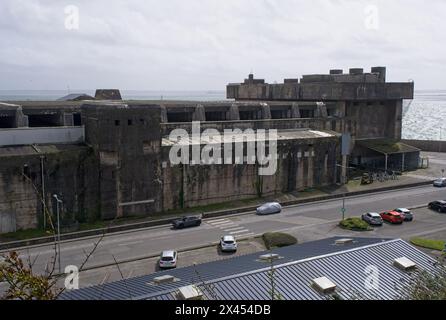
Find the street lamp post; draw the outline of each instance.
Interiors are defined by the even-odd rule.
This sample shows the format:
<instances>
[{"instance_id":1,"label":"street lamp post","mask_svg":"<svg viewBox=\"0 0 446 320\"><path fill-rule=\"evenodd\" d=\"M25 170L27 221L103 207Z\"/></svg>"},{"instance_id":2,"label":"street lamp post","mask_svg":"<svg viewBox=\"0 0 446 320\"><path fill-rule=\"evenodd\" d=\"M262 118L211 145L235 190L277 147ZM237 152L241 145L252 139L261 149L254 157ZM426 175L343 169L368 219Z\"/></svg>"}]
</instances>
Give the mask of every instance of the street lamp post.
<instances>
[{"instance_id":1,"label":"street lamp post","mask_svg":"<svg viewBox=\"0 0 446 320\"><path fill-rule=\"evenodd\" d=\"M62 200L59 199L56 193L52 196L56 199L57 217L57 237L58 253L58 257L59 275L61 272L61 259L60 242L60 216L59 207L59 203L62 203Z\"/></svg>"}]
</instances>

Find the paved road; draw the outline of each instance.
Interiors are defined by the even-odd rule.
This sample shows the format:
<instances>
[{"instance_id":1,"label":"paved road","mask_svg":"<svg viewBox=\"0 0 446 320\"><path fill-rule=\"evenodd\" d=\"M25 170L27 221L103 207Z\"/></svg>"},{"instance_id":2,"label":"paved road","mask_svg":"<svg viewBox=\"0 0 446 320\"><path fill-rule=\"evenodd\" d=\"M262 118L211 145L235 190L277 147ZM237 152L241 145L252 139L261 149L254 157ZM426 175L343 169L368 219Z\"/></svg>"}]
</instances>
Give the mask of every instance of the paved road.
<instances>
[{"instance_id":1,"label":"paved road","mask_svg":"<svg viewBox=\"0 0 446 320\"><path fill-rule=\"evenodd\" d=\"M161 250L173 248L178 250L198 245L205 245L217 241L222 234L233 234L239 238L248 237L268 231L275 231L284 230L297 236L300 242L309 241L335 235L350 235L350 232L337 228L336 224L341 218L340 208L342 203L341 199L293 206L285 208L281 214L266 216L257 216L253 214L249 214L205 220L201 227L182 230L171 230L169 226L156 227L106 235L86 266L90 267L113 263L114 258L119 261L129 259L145 257L158 254ZM366 211L378 211L400 207L411 207L423 205L430 201L438 199L446 199L446 189L439 189L427 186L408 189L369 194L346 199L347 216L357 216ZM441 215L425 209L416 211L415 221L401 226L394 226L386 225L366 234L370 236L381 236L406 238L415 235L421 235L438 231L446 230L446 214ZM61 244L61 253L62 271L66 265L79 265L84 260L85 252L89 252L99 237L92 237L87 239L66 241ZM30 257L36 259L34 270L41 273L55 252L52 246L47 244L18 250L23 258Z\"/></svg>"}]
</instances>

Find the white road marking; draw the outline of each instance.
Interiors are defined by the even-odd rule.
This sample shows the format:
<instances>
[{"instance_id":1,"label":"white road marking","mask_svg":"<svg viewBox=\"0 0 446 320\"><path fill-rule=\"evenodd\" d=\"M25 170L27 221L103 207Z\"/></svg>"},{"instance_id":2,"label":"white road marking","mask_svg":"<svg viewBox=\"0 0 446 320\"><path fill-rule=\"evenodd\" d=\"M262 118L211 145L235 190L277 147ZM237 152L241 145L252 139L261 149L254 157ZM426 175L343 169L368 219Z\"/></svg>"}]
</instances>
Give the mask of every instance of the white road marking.
<instances>
[{"instance_id":1,"label":"white road marking","mask_svg":"<svg viewBox=\"0 0 446 320\"><path fill-rule=\"evenodd\" d=\"M226 218L221 218L223 219L219 219L209 220L205 222L212 223L221 221L225 221L229 219Z\"/></svg>"},{"instance_id":2,"label":"white road marking","mask_svg":"<svg viewBox=\"0 0 446 320\"><path fill-rule=\"evenodd\" d=\"M227 222L229 223L222 224L217 226L217 227L222 228L233 226L237 225L236 224L232 222Z\"/></svg>"},{"instance_id":3,"label":"white road marking","mask_svg":"<svg viewBox=\"0 0 446 320\"><path fill-rule=\"evenodd\" d=\"M245 229L245 227L241 227L239 226L237 227L224 229L224 231L233 231L243 229Z\"/></svg>"},{"instance_id":4,"label":"white road marking","mask_svg":"<svg viewBox=\"0 0 446 320\"><path fill-rule=\"evenodd\" d=\"M231 234L237 234L245 232L249 232L249 230L248 229L245 229L241 230L228 232Z\"/></svg>"},{"instance_id":5,"label":"white road marking","mask_svg":"<svg viewBox=\"0 0 446 320\"><path fill-rule=\"evenodd\" d=\"M222 224L225 224L231 221L229 220L225 220L227 221L222 221L213 223L209 223L214 226L218 226Z\"/></svg>"},{"instance_id":6,"label":"white road marking","mask_svg":"<svg viewBox=\"0 0 446 320\"><path fill-rule=\"evenodd\" d=\"M120 246L125 246L130 245L143 243L145 241L133 241L135 242L130 242L118 244Z\"/></svg>"}]
</instances>

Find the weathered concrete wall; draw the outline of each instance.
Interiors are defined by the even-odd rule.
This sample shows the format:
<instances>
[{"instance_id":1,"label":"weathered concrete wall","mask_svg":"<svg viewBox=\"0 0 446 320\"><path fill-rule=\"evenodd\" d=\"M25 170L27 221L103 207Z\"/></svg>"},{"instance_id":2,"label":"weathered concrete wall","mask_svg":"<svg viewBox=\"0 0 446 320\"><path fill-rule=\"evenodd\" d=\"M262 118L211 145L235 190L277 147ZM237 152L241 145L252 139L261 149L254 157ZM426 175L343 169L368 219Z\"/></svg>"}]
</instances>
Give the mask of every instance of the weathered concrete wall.
<instances>
[{"instance_id":1,"label":"weathered concrete wall","mask_svg":"<svg viewBox=\"0 0 446 320\"><path fill-rule=\"evenodd\" d=\"M42 198L42 183L41 156L44 156L44 169L45 201L50 212L54 212L53 207L54 203L52 195L57 193L63 201L63 207L61 211L62 224L69 224L75 221L80 222L97 219L97 183L98 179L97 172L97 163L88 147L72 146L59 147L55 146L46 146L41 148L42 152L32 152L31 147L22 147L10 148L17 153L2 150L0 160L0 232L11 232L22 229L35 228L42 225L43 221Z\"/></svg>"},{"instance_id":2,"label":"weathered concrete wall","mask_svg":"<svg viewBox=\"0 0 446 320\"><path fill-rule=\"evenodd\" d=\"M87 104L82 107L82 115L86 128L86 140L93 148L96 155L100 162L99 194L101 215L102 219L112 219L116 217L122 217L149 214L163 210L161 200L160 160L161 129L160 130L161 110L158 106L142 105L134 105L130 108L125 104Z\"/></svg>"},{"instance_id":3,"label":"weathered concrete wall","mask_svg":"<svg viewBox=\"0 0 446 320\"><path fill-rule=\"evenodd\" d=\"M0 129L0 146L21 145L44 144L55 144L66 143L70 144L77 143L84 143L84 127L54 127L52 128L22 128Z\"/></svg>"},{"instance_id":4,"label":"weathered concrete wall","mask_svg":"<svg viewBox=\"0 0 446 320\"><path fill-rule=\"evenodd\" d=\"M257 165L183 165L167 166L162 169L163 189L163 209L166 210L191 207L250 198L260 196L268 196L284 192L298 191L311 187L328 185L336 182L336 158L339 151L339 142L337 138L330 138L323 141L303 140L283 143L279 143L277 169L276 174L269 176L259 176ZM169 147L163 147L163 158L167 161Z\"/></svg>"}]
</instances>

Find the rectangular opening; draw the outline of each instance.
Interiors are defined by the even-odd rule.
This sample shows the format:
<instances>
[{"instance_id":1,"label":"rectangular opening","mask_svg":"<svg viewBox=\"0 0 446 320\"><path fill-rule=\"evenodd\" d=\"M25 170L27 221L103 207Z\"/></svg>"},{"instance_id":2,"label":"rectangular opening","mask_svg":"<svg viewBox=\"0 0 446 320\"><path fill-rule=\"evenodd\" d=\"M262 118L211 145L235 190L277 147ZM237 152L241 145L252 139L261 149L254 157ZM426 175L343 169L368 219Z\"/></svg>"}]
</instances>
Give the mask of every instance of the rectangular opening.
<instances>
[{"instance_id":1,"label":"rectangular opening","mask_svg":"<svg viewBox=\"0 0 446 320\"><path fill-rule=\"evenodd\" d=\"M0 116L0 128L14 128L15 126L15 117L13 116Z\"/></svg>"},{"instance_id":2,"label":"rectangular opening","mask_svg":"<svg viewBox=\"0 0 446 320\"><path fill-rule=\"evenodd\" d=\"M315 110L309 109L302 109L301 108L300 113L301 118L314 118L315 116Z\"/></svg>"},{"instance_id":3,"label":"rectangular opening","mask_svg":"<svg viewBox=\"0 0 446 320\"><path fill-rule=\"evenodd\" d=\"M120 120L115 120L115 126L120 126Z\"/></svg>"},{"instance_id":4,"label":"rectangular opening","mask_svg":"<svg viewBox=\"0 0 446 320\"><path fill-rule=\"evenodd\" d=\"M128 122L128 126L132 126L133 123L131 119L129 119Z\"/></svg>"},{"instance_id":5,"label":"rectangular opening","mask_svg":"<svg viewBox=\"0 0 446 320\"><path fill-rule=\"evenodd\" d=\"M29 127L53 127L60 126L59 122L58 115L54 114L44 114L40 115L29 115L28 117L29 123Z\"/></svg>"},{"instance_id":6,"label":"rectangular opening","mask_svg":"<svg viewBox=\"0 0 446 320\"><path fill-rule=\"evenodd\" d=\"M209 111L205 112L206 121L223 121L227 120L226 117L226 112L222 111Z\"/></svg>"},{"instance_id":7,"label":"rectangular opening","mask_svg":"<svg viewBox=\"0 0 446 320\"><path fill-rule=\"evenodd\" d=\"M190 112L168 112L167 114L168 122L192 122L192 113Z\"/></svg>"},{"instance_id":8,"label":"rectangular opening","mask_svg":"<svg viewBox=\"0 0 446 320\"><path fill-rule=\"evenodd\" d=\"M73 125L76 126L81 126L82 124L81 118L81 114L79 113L74 113L73 116Z\"/></svg>"},{"instance_id":9,"label":"rectangular opening","mask_svg":"<svg viewBox=\"0 0 446 320\"><path fill-rule=\"evenodd\" d=\"M284 108L280 109L274 109L276 110L271 109L271 118L274 119L284 119L288 118L288 110L287 108Z\"/></svg>"},{"instance_id":10,"label":"rectangular opening","mask_svg":"<svg viewBox=\"0 0 446 320\"><path fill-rule=\"evenodd\" d=\"M257 111L239 111L240 120L256 120L258 119L257 115Z\"/></svg>"}]
</instances>

